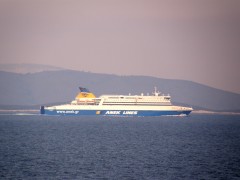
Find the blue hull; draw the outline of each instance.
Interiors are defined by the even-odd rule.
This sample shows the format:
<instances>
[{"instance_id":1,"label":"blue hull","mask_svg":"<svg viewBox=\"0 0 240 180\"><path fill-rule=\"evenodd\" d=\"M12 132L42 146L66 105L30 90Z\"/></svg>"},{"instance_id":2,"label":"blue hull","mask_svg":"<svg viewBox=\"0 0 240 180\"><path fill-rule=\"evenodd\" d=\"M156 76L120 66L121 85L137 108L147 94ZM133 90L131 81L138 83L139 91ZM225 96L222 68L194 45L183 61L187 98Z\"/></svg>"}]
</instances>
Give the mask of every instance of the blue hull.
<instances>
[{"instance_id":1,"label":"blue hull","mask_svg":"<svg viewBox=\"0 0 240 180\"><path fill-rule=\"evenodd\" d=\"M96 116L102 115L107 116L161 116L188 115L192 112L190 111L151 111L137 110L139 111L127 110L100 110L102 111L94 110L49 110L42 108L41 108L40 112L41 114L50 115L54 115L73 116L89 116L87 115Z\"/></svg>"}]
</instances>

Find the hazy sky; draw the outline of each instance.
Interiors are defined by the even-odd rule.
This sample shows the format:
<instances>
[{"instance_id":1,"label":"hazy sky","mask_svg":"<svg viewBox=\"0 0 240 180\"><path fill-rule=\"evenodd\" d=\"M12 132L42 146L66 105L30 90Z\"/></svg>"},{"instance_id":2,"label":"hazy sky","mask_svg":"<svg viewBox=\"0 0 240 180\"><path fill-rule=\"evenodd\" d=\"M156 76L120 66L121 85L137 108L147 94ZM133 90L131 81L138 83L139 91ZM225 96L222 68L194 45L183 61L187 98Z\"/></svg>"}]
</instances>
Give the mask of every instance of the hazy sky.
<instances>
[{"instance_id":1,"label":"hazy sky","mask_svg":"<svg viewBox=\"0 0 240 180\"><path fill-rule=\"evenodd\" d=\"M77 70L124 75L145 75L165 78L190 80L222 89L240 93L240 0L168 0L164 1L158 0L64 0L28 0L0 0L0 63L31 63L44 64L68 68Z\"/></svg>"}]
</instances>

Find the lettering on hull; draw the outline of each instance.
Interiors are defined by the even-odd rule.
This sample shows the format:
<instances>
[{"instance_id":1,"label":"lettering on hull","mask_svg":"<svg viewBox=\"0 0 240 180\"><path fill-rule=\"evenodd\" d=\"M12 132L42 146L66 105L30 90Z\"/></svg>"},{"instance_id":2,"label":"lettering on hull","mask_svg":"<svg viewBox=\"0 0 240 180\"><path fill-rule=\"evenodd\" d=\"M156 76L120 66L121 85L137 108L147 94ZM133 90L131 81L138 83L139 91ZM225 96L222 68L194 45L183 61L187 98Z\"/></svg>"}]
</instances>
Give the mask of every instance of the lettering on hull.
<instances>
[{"instance_id":1,"label":"lettering on hull","mask_svg":"<svg viewBox=\"0 0 240 180\"><path fill-rule=\"evenodd\" d=\"M56 111L57 113L58 114L78 114L79 112L80 111L68 110L60 110Z\"/></svg>"},{"instance_id":2,"label":"lettering on hull","mask_svg":"<svg viewBox=\"0 0 240 180\"><path fill-rule=\"evenodd\" d=\"M106 114L117 115L120 115L121 111L106 111L105 115Z\"/></svg>"},{"instance_id":3,"label":"lettering on hull","mask_svg":"<svg viewBox=\"0 0 240 180\"><path fill-rule=\"evenodd\" d=\"M138 111L105 111L107 112L104 114L108 115L106 114L113 115L137 115L138 113Z\"/></svg>"},{"instance_id":4,"label":"lettering on hull","mask_svg":"<svg viewBox=\"0 0 240 180\"><path fill-rule=\"evenodd\" d=\"M123 114L130 115L137 115L138 113L138 111L123 111Z\"/></svg>"}]
</instances>

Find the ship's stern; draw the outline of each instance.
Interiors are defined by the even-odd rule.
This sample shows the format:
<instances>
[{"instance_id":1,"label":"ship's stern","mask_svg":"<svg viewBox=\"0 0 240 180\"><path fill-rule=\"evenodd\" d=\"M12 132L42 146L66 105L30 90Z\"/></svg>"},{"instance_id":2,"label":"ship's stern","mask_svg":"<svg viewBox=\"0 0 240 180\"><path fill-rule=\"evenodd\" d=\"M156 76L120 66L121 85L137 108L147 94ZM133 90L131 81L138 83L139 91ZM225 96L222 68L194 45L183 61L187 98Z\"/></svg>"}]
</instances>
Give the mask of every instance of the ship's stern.
<instances>
[{"instance_id":1,"label":"ship's stern","mask_svg":"<svg viewBox=\"0 0 240 180\"><path fill-rule=\"evenodd\" d=\"M45 114L45 107L44 106L40 106L40 114Z\"/></svg>"}]
</instances>

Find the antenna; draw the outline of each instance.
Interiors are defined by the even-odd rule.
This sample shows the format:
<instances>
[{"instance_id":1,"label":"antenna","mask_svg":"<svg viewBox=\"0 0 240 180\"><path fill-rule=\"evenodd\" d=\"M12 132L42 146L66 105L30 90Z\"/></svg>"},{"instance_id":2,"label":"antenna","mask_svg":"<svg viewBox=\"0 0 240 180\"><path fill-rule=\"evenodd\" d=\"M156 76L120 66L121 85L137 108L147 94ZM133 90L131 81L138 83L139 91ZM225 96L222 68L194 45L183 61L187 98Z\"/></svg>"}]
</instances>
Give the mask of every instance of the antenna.
<instances>
[{"instance_id":1,"label":"antenna","mask_svg":"<svg viewBox=\"0 0 240 180\"><path fill-rule=\"evenodd\" d=\"M155 95L157 92L157 87L155 85L154 90Z\"/></svg>"},{"instance_id":2,"label":"antenna","mask_svg":"<svg viewBox=\"0 0 240 180\"><path fill-rule=\"evenodd\" d=\"M156 96L157 96L161 93L158 91L157 92L157 87L155 85L154 89L154 93L152 93Z\"/></svg>"}]
</instances>

